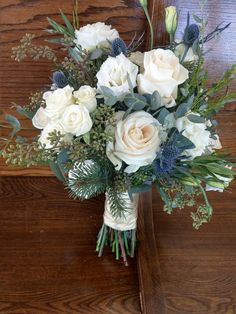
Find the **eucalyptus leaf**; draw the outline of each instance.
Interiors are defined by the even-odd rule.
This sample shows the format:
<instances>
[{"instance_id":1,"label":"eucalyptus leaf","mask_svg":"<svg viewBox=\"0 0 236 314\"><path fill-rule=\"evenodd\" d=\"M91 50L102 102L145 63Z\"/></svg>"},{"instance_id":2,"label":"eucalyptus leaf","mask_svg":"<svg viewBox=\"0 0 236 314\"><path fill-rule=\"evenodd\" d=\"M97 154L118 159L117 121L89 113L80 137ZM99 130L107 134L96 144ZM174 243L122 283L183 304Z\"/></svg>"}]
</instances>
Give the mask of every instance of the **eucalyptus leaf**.
<instances>
[{"instance_id":1,"label":"eucalyptus leaf","mask_svg":"<svg viewBox=\"0 0 236 314\"><path fill-rule=\"evenodd\" d=\"M27 109L27 110L21 107L22 106L18 106L17 105L16 110L18 113L31 119L34 117L35 113L35 112L32 111Z\"/></svg>"},{"instance_id":2,"label":"eucalyptus leaf","mask_svg":"<svg viewBox=\"0 0 236 314\"><path fill-rule=\"evenodd\" d=\"M97 48L91 52L90 56L90 60L95 60L101 57L103 53L102 49L98 48Z\"/></svg>"},{"instance_id":3,"label":"eucalyptus leaf","mask_svg":"<svg viewBox=\"0 0 236 314\"><path fill-rule=\"evenodd\" d=\"M158 91L156 91L152 94L151 99L150 109L153 111L155 111L162 106L162 102L160 94L159 95Z\"/></svg>"},{"instance_id":4,"label":"eucalyptus leaf","mask_svg":"<svg viewBox=\"0 0 236 314\"><path fill-rule=\"evenodd\" d=\"M21 126L21 125L18 119L15 117L9 114L8 114L6 115L5 116L5 120L12 126L13 130L11 134L12 136L16 134L19 130L20 132Z\"/></svg>"},{"instance_id":5,"label":"eucalyptus leaf","mask_svg":"<svg viewBox=\"0 0 236 314\"><path fill-rule=\"evenodd\" d=\"M190 140L180 133L174 136L174 142L177 147L183 150L190 149L196 148L195 147L195 146Z\"/></svg>"},{"instance_id":6,"label":"eucalyptus leaf","mask_svg":"<svg viewBox=\"0 0 236 314\"><path fill-rule=\"evenodd\" d=\"M64 174L61 170L58 164L52 161L49 161L49 165L52 171L55 175L60 181L65 182L66 180L66 178Z\"/></svg>"},{"instance_id":7,"label":"eucalyptus leaf","mask_svg":"<svg viewBox=\"0 0 236 314\"><path fill-rule=\"evenodd\" d=\"M162 108L157 118L158 121L163 125L165 121L165 119L170 112L164 107L163 110Z\"/></svg>"},{"instance_id":8,"label":"eucalyptus leaf","mask_svg":"<svg viewBox=\"0 0 236 314\"><path fill-rule=\"evenodd\" d=\"M188 114L190 115L187 115L188 120L194 123L205 123L205 118L201 116L192 114Z\"/></svg>"},{"instance_id":9,"label":"eucalyptus leaf","mask_svg":"<svg viewBox=\"0 0 236 314\"><path fill-rule=\"evenodd\" d=\"M141 110L145 108L147 104L146 102L146 98L143 96L135 93L133 94L127 94L124 99L124 102L127 107L132 107L132 110Z\"/></svg>"}]
</instances>

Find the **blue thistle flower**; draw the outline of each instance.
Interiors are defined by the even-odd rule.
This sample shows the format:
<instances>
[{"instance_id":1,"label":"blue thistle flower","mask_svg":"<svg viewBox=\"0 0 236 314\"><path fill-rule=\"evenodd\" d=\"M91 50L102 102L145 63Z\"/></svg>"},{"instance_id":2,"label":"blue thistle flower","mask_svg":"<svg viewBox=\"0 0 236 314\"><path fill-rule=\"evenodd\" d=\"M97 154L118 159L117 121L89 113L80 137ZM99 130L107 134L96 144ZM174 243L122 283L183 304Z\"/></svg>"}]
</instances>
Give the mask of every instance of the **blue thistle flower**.
<instances>
[{"instance_id":1,"label":"blue thistle flower","mask_svg":"<svg viewBox=\"0 0 236 314\"><path fill-rule=\"evenodd\" d=\"M163 174L169 174L173 168L175 164L175 161L171 160L162 160L159 159L155 160L153 165L156 173L160 175Z\"/></svg>"},{"instance_id":2,"label":"blue thistle flower","mask_svg":"<svg viewBox=\"0 0 236 314\"><path fill-rule=\"evenodd\" d=\"M124 41L120 38L116 38L112 43L112 56L116 57L117 56L122 53L125 54L127 53L128 49Z\"/></svg>"},{"instance_id":3,"label":"blue thistle flower","mask_svg":"<svg viewBox=\"0 0 236 314\"><path fill-rule=\"evenodd\" d=\"M53 73L53 78L52 76L53 83L55 83L56 84L58 88L63 88L68 85L68 80L65 74L60 70L58 71L57 71Z\"/></svg>"},{"instance_id":4,"label":"blue thistle flower","mask_svg":"<svg viewBox=\"0 0 236 314\"><path fill-rule=\"evenodd\" d=\"M181 149L176 146L172 144L167 144L167 145L163 147L162 152L162 158L163 160L167 160L172 161L177 159L181 153L182 152Z\"/></svg>"},{"instance_id":5,"label":"blue thistle flower","mask_svg":"<svg viewBox=\"0 0 236 314\"><path fill-rule=\"evenodd\" d=\"M195 40L199 38L200 33L199 26L196 24L192 24L188 26L187 26L184 33L183 40L184 43L189 46L192 46Z\"/></svg>"}]
</instances>

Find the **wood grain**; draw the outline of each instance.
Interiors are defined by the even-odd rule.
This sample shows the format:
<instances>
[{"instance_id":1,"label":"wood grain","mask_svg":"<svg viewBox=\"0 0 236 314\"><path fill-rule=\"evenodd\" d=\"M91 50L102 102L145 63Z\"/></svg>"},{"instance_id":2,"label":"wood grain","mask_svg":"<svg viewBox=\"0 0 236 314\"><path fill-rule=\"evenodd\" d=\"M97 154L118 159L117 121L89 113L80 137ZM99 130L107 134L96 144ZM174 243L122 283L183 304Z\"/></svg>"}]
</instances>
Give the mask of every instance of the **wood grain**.
<instances>
[{"instance_id":1,"label":"wood grain","mask_svg":"<svg viewBox=\"0 0 236 314\"><path fill-rule=\"evenodd\" d=\"M98 258L95 249L97 233L101 225L104 202L103 197L84 202L75 201L69 198L61 183L53 178L37 178L1 177L0 182L0 245L1 249L0 268L0 313L7 314L68 314L136 314L140 313L138 279L135 259L130 259L130 267L125 267L121 261L117 262L109 249L105 250L103 257Z\"/></svg>"},{"instance_id":2,"label":"wood grain","mask_svg":"<svg viewBox=\"0 0 236 314\"><path fill-rule=\"evenodd\" d=\"M161 271L161 280L165 298L167 314L232 314L236 313L236 253L235 249L236 237L236 231L235 226L236 222L235 207L236 202L235 183L231 186L232 190L223 194L215 192L209 193L210 197L210 201L214 209L214 213L211 222L205 225L198 231L194 230L191 225L190 209L186 209L181 211L175 211L171 216L163 212L159 195L155 191L153 202L155 231ZM162 313L157 310L157 314Z\"/></svg>"},{"instance_id":3,"label":"wood grain","mask_svg":"<svg viewBox=\"0 0 236 314\"><path fill-rule=\"evenodd\" d=\"M165 299L163 291L162 284L160 269L160 264L159 260L158 251L156 247L156 241L153 221L152 196L152 192L147 192L140 195L139 203L138 216L138 227L137 231L138 237L138 254L137 259L139 279L140 292L141 300L141 306L142 314L155 314L159 313L164 314L166 313L165 308Z\"/></svg>"}]
</instances>

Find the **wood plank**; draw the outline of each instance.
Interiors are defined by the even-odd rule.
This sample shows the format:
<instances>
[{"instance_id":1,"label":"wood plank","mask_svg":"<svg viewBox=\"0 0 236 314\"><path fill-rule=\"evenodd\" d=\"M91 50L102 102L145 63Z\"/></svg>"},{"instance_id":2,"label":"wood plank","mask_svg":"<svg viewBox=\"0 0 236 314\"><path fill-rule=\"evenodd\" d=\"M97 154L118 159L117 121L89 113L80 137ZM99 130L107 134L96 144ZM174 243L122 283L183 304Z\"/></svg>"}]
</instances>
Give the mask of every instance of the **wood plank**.
<instances>
[{"instance_id":1,"label":"wood plank","mask_svg":"<svg viewBox=\"0 0 236 314\"><path fill-rule=\"evenodd\" d=\"M83 202L73 200L69 198L62 184L53 178L0 177L0 245L1 249L0 268L0 313L9 314L59 314L63 313L74 314L140 314L139 301L139 292L136 260L131 258L129 267L125 267L122 261L118 262L107 247L103 257L98 258L95 249L97 232L101 226L104 202L102 197Z\"/></svg>"},{"instance_id":2,"label":"wood plank","mask_svg":"<svg viewBox=\"0 0 236 314\"><path fill-rule=\"evenodd\" d=\"M165 300L163 292L162 285L160 269L160 265L154 230L153 218L152 199L152 192L148 192L140 195L138 214L138 227L137 231L138 239L138 253L137 260L139 280L140 290L141 304L142 314L154 314L158 313L165 314Z\"/></svg>"}]
</instances>

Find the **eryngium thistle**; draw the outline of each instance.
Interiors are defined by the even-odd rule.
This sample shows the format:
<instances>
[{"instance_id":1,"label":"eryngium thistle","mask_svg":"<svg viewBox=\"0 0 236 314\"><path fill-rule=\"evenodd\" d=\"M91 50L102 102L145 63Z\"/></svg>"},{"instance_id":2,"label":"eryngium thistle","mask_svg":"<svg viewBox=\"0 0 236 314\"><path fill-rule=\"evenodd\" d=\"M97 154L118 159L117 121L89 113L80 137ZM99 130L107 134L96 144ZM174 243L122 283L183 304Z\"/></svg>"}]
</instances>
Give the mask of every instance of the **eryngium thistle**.
<instances>
[{"instance_id":1,"label":"eryngium thistle","mask_svg":"<svg viewBox=\"0 0 236 314\"><path fill-rule=\"evenodd\" d=\"M199 28L197 24L192 24L188 26L187 26L184 33L183 40L186 45L191 46L192 46L195 40L199 38L200 32Z\"/></svg>"},{"instance_id":2,"label":"eryngium thistle","mask_svg":"<svg viewBox=\"0 0 236 314\"><path fill-rule=\"evenodd\" d=\"M116 38L112 43L112 56L116 57L117 56L122 53L125 54L126 54L128 50L126 45L124 41L120 38Z\"/></svg>"},{"instance_id":3,"label":"eryngium thistle","mask_svg":"<svg viewBox=\"0 0 236 314\"><path fill-rule=\"evenodd\" d=\"M164 146L162 152L162 159L165 160L171 160L169 161L177 159L181 153L181 150L176 146L172 144L167 144L169 145Z\"/></svg>"},{"instance_id":4,"label":"eryngium thistle","mask_svg":"<svg viewBox=\"0 0 236 314\"><path fill-rule=\"evenodd\" d=\"M53 73L53 79L52 77L53 83L55 83L58 88L63 88L68 85L68 80L64 73L60 70L61 71L57 71Z\"/></svg>"}]
</instances>

